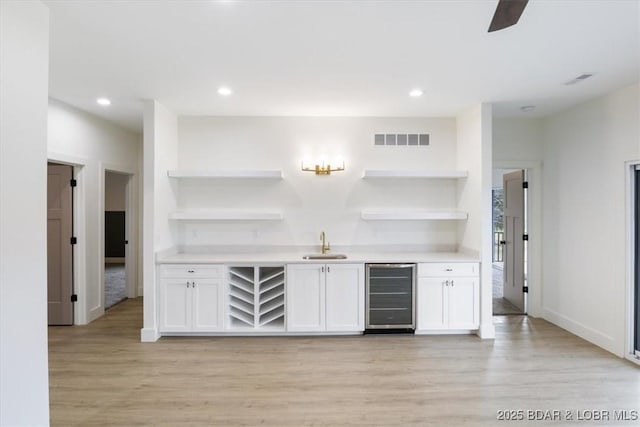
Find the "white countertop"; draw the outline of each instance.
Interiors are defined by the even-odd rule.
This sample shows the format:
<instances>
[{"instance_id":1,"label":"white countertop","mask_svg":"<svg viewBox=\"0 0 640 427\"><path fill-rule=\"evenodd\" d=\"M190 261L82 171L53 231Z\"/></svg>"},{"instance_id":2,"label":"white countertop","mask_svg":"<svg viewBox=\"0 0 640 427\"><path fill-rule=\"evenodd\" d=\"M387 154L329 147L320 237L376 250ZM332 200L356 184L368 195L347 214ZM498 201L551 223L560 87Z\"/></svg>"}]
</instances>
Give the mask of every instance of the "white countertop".
<instances>
[{"instance_id":1,"label":"white countertop","mask_svg":"<svg viewBox=\"0 0 640 427\"><path fill-rule=\"evenodd\" d=\"M303 263L414 263L437 262L480 262L478 254L462 252L405 251L373 251L369 252L357 251L350 251L346 248L337 248L329 253L334 254L345 254L347 259L325 259L305 260L302 256L318 252L311 250L298 250L274 248L273 250L261 250L254 252L245 250L239 251L218 249L210 251L193 251L187 250L169 251L156 254L156 263L161 264L264 264L276 263L280 264Z\"/></svg>"}]
</instances>

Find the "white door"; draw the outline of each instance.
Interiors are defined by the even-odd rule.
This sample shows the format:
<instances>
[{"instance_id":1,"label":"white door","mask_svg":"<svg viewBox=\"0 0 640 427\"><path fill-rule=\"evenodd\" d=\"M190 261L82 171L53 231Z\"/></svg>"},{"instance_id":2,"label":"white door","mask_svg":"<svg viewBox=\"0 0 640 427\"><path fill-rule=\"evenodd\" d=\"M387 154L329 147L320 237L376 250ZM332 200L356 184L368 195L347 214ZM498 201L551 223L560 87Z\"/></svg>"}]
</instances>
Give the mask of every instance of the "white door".
<instances>
[{"instance_id":1,"label":"white door","mask_svg":"<svg viewBox=\"0 0 640 427\"><path fill-rule=\"evenodd\" d=\"M479 288L477 280L473 278L454 278L448 280L448 301L447 305L448 311L448 325L449 329L476 329L479 324L478 302L479 294L478 296Z\"/></svg>"},{"instance_id":2,"label":"white door","mask_svg":"<svg viewBox=\"0 0 640 427\"><path fill-rule=\"evenodd\" d=\"M302 264L287 265L286 302L286 315L287 331L298 332L302 332L321 331L325 330L325 266L316 264L300 265Z\"/></svg>"},{"instance_id":3,"label":"white door","mask_svg":"<svg viewBox=\"0 0 640 427\"><path fill-rule=\"evenodd\" d=\"M326 331L364 331L364 265L360 264L326 264Z\"/></svg>"},{"instance_id":4,"label":"white door","mask_svg":"<svg viewBox=\"0 0 640 427\"><path fill-rule=\"evenodd\" d=\"M446 289L444 283L446 279L442 278L418 278L417 301L417 330L423 330L446 329L448 323L446 305Z\"/></svg>"},{"instance_id":5,"label":"white door","mask_svg":"<svg viewBox=\"0 0 640 427\"><path fill-rule=\"evenodd\" d=\"M187 285L191 283L185 279L180 279L162 279L160 293L160 328L162 332L185 332L191 329L191 289Z\"/></svg>"},{"instance_id":6,"label":"white door","mask_svg":"<svg viewBox=\"0 0 640 427\"><path fill-rule=\"evenodd\" d=\"M192 297L192 319L194 331L217 331L222 329L222 311L221 306L223 299L222 293L223 289L221 282L219 280L207 279L195 279L192 283L192 287L191 291Z\"/></svg>"},{"instance_id":7,"label":"white door","mask_svg":"<svg viewBox=\"0 0 640 427\"><path fill-rule=\"evenodd\" d=\"M504 297L520 310L524 312L524 230L524 171L520 170L503 175L504 201L504 218L505 236L504 259Z\"/></svg>"}]
</instances>

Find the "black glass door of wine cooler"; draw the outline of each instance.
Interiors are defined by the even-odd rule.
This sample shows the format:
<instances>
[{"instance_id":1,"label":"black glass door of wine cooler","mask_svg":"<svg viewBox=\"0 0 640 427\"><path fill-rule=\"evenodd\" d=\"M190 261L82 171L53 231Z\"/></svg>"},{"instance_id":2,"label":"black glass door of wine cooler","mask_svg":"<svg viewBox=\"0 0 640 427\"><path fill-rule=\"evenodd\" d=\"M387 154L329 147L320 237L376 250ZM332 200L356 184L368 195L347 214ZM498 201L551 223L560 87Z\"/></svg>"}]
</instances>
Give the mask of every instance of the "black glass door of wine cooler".
<instances>
[{"instance_id":1,"label":"black glass door of wine cooler","mask_svg":"<svg viewBox=\"0 0 640 427\"><path fill-rule=\"evenodd\" d=\"M415 325L414 307L415 281L415 264L367 264L366 297L366 329L414 329Z\"/></svg>"}]
</instances>

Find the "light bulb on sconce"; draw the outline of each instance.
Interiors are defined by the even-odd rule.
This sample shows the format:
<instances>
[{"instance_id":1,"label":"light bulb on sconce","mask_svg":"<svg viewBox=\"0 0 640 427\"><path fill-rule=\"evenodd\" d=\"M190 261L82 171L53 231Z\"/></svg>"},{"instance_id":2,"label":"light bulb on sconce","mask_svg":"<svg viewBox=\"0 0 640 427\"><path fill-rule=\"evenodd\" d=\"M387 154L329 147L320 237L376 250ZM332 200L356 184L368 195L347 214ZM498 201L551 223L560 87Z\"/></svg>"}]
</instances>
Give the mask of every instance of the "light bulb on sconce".
<instances>
[{"instance_id":1,"label":"light bulb on sconce","mask_svg":"<svg viewBox=\"0 0 640 427\"><path fill-rule=\"evenodd\" d=\"M313 166L309 166L307 162L306 163L304 159L301 163L301 171L315 172L316 175L329 175L333 172L345 170L345 165L344 160L339 161L336 163L340 166L330 166L332 165L323 159L317 163Z\"/></svg>"}]
</instances>

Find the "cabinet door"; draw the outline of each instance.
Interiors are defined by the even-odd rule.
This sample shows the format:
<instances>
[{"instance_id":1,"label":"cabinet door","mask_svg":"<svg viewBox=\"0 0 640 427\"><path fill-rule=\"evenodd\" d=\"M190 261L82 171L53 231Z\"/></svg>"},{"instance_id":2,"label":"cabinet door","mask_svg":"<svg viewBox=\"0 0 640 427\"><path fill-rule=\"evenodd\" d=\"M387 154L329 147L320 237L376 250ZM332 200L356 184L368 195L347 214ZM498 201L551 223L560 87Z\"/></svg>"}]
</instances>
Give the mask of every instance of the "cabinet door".
<instances>
[{"instance_id":1,"label":"cabinet door","mask_svg":"<svg viewBox=\"0 0 640 427\"><path fill-rule=\"evenodd\" d=\"M160 282L160 308L159 312L160 322L160 332L185 332L189 330L191 326L191 302L190 298L191 294L191 288L187 286L188 279L162 279Z\"/></svg>"},{"instance_id":2,"label":"cabinet door","mask_svg":"<svg viewBox=\"0 0 640 427\"><path fill-rule=\"evenodd\" d=\"M294 264L287 266L286 301L286 322L288 331L297 332L321 331L325 330L325 293L324 266L315 264L303 265Z\"/></svg>"},{"instance_id":3,"label":"cabinet door","mask_svg":"<svg viewBox=\"0 0 640 427\"><path fill-rule=\"evenodd\" d=\"M327 264L326 269L326 331L364 331L364 265L352 264Z\"/></svg>"},{"instance_id":4,"label":"cabinet door","mask_svg":"<svg viewBox=\"0 0 640 427\"><path fill-rule=\"evenodd\" d=\"M447 296L447 288L445 285L445 278L419 278L418 281L416 312L417 310L417 329L422 330L429 330L446 329L448 323L446 306Z\"/></svg>"},{"instance_id":5,"label":"cabinet door","mask_svg":"<svg viewBox=\"0 0 640 427\"><path fill-rule=\"evenodd\" d=\"M217 331L222 329L222 310L221 305L223 300L222 293L222 284L219 280L213 279L195 279L191 290L192 296L192 330L197 331Z\"/></svg>"},{"instance_id":6,"label":"cabinet door","mask_svg":"<svg viewBox=\"0 0 640 427\"><path fill-rule=\"evenodd\" d=\"M449 324L449 329L477 329L479 324L479 314L478 299L479 287L477 278L452 278L448 287L449 296L448 300Z\"/></svg>"}]
</instances>

